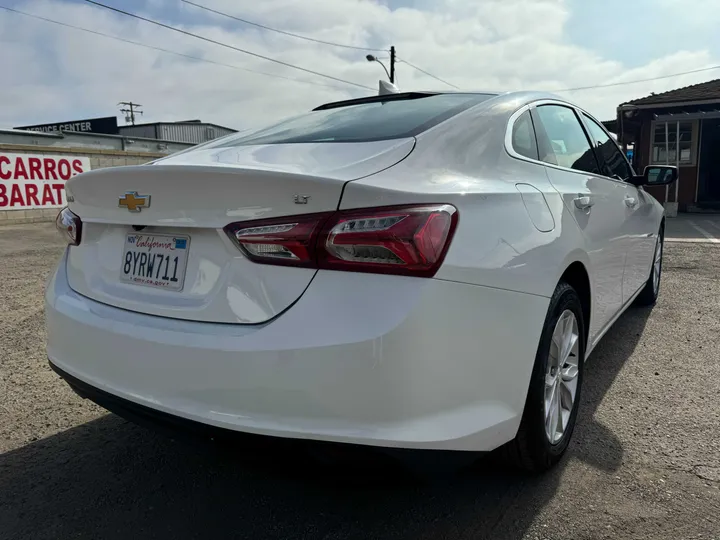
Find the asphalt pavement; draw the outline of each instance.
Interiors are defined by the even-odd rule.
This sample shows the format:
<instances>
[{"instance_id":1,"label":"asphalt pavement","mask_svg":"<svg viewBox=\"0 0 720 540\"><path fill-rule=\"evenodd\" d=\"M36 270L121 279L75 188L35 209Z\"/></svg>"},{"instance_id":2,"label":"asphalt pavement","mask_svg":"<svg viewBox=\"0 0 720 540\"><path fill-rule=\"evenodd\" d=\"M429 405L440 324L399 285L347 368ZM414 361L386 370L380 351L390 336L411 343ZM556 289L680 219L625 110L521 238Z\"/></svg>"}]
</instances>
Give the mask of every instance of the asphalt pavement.
<instances>
[{"instance_id":1,"label":"asphalt pavement","mask_svg":"<svg viewBox=\"0 0 720 540\"><path fill-rule=\"evenodd\" d=\"M0 539L144 539L148 538L347 539L626 539L720 539L720 245L698 232L696 242L668 242L660 300L654 309L632 309L622 316L594 352L587 367L579 419L569 453L557 469L542 476L526 477L508 470L492 455L443 482L426 484L404 474L401 468L366 454L341 453L328 463L303 446L264 439L217 447L184 443L131 424L76 396L46 365L42 293L47 278L63 249L51 223L0 227L0 483Z\"/></svg>"},{"instance_id":2,"label":"asphalt pavement","mask_svg":"<svg viewBox=\"0 0 720 540\"><path fill-rule=\"evenodd\" d=\"M666 238L672 242L689 243L703 243L720 244L720 215L716 214L680 214L674 219L670 219L666 220Z\"/></svg>"}]
</instances>

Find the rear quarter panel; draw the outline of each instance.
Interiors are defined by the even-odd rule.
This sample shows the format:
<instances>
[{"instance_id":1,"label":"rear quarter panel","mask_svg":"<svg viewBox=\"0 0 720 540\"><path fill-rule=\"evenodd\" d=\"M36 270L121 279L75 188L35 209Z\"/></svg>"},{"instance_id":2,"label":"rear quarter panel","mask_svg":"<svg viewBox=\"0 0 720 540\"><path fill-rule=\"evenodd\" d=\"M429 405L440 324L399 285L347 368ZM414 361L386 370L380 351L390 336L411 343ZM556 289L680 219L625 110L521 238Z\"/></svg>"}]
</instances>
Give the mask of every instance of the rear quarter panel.
<instances>
[{"instance_id":1,"label":"rear quarter panel","mask_svg":"<svg viewBox=\"0 0 720 540\"><path fill-rule=\"evenodd\" d=\"M550 297L566 268L574 261L583 262L589 270L584 240L574 220L564 207L561 197L550 184L544 166L511 158L504 149L504 139L508 118L521 104L508 105L504 101L502 106L491 104L471 110L422 134L410 156L392 168L346 185L340 207L344 209L414 203L451 203L459 210L458 226L445 260L435 278ZM542 207L543 198L552 228L541 226L538 230L538 219L532 220L517 184L534 186L539 192L535 207Z\"/></svg>"}]
</instances>

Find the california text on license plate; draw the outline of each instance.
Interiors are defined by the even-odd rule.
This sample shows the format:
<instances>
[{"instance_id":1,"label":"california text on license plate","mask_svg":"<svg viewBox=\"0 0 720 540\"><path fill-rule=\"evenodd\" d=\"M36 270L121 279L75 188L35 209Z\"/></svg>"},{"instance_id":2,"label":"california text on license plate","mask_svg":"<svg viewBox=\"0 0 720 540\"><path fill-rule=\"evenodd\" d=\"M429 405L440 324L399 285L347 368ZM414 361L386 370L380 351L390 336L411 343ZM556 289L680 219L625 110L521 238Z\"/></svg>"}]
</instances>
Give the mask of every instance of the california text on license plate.
<instances>
[{"instance_id":1,"label":"california text on license plate","mask_svg":"<svg viewBox=\"0 0 720 540\"><path fill-rule=\"evenodd\" d=\"M176 291L182 290L184 281L190 240L189 236L151 234L127 234L124 245L121 266L120 279L125 282Z\"/></svg>"}]
</instances>

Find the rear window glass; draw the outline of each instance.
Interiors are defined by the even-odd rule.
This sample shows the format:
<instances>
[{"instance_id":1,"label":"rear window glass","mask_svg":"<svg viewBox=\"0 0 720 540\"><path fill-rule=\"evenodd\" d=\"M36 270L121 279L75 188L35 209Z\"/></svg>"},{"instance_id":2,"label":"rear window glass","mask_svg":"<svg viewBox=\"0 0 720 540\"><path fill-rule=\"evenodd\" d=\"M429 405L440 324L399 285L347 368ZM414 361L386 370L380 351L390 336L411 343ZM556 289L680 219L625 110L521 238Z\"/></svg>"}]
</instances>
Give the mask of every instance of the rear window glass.
<instances>
[{"instance_id":1,"label":"rear window glass","mask_svg":"<svg viewBox=\"0 0 720 540\"><path fill-rule=\"evenodd\" d=\"M289 143L330 142L362 142L412 137L453 116L494 96L486 94L442 94L413 99L366 103L325 110L315 111L257 130L226 139L221 146L236 146Z\"/></svg>"},{"instance_id":2,"label":"rear window glass","mask_svg":"<svg viewBox=\"0 0 720 540\"><path fill-rule=\"evenodd\" d=\"M512 133L512 145L514 150L519 154L526 157L537 160L539 157L534 129L529 111L525 111L514 123Z\"/></svg>"}]
</instances>

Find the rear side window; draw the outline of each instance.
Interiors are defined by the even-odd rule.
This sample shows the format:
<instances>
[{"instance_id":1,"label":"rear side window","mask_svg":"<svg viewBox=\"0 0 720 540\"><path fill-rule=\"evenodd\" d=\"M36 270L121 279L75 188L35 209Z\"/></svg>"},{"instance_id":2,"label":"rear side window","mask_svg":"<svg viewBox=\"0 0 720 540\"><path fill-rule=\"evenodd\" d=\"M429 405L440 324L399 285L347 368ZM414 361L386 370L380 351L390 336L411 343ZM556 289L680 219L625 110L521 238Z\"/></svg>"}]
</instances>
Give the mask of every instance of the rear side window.
<instances>
[{"instance_id":1,"label":"rear side window","mask_svg":"<svg viewBox=\"0 0 720 540\"><path fill-rule=\"evenodd\" d=\"M265 128L242 134L224 141L221 146L235 146L290 143L319 142L363 142L412 137L465 110L492 97L490 94L441 94L412 99L391 99L387 101L366 103L310 112Z\"/></svg>"},{"instance_id":2,"label":"rear side window","mask_svg":"<svg viewBox=\"0 0 720 540\"><path fill-rule=\"evenodd\" d=\"M529 110L518 117L513 125L512 132L512 147L514 151L521 155L535 160L539 159L538 150L534 130Z\"/></svg>"},{"instance_id":3,"label":"rear side window","mask_svg":"<svg viewBox=\"0 0 720 540\"><path fill-rule=\"evenodd\" d=\"M579 119L573 109L559 105L542 105L533 110L533 118L537 136L540 159L546 162L564 167L600 175L598 164L594 153Z\"/></svg>"},{"instance_id":4,"label":"rear side window","mask_svg":"<svg viewBox=\"0 0 720 540\"><path fill-rule=\"evenodd\" d=\"M632 174L631 168L623 154L615 143L611 138L593 119L586 115L583 115L589 132L590 137L596 149L597 156L600 161L601 173L606 176L622 180L628 179Z\"/></svg>"}]
</instances>

